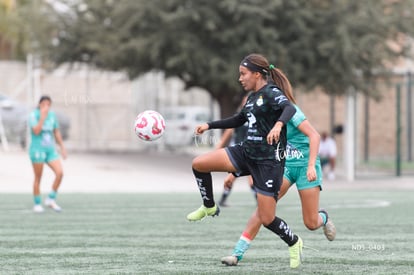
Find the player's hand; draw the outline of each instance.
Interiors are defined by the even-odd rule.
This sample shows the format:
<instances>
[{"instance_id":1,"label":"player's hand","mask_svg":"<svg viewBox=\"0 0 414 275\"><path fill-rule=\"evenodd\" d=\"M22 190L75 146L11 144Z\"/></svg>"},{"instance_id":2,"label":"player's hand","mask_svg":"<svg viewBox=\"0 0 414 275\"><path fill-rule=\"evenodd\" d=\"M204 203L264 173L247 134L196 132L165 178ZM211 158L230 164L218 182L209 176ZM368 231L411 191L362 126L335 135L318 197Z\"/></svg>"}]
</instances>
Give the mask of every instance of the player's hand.
<instances>
[{"instance_id":1,"label":"player's hand","mask_svg":"<svg viewBox=\"0 0 414 275\"><path fill-rule=\"evenodd\" d=\"M61 148L61 154L63 159L65 160L67 157L67 152L65 148Z\"/></svg>"},{"instance_id":2,"label":"player's hand","mask_svg":"<svg viewBox=\"0 0 414 275\"><path fill-rule=\"evenodd\" d=\"M272 145L274 141L276 144L279 141L280 135L281 130L283 126L283 124L279 122L278 121L268 134L267 136L267 140L268 144Z\"/></svg>"},{"instance_id":3,"label":"player's hand","mask_svg":"<svg viewBox=\"0 0 414 275\"><path fill-rule=\"evenodd\" d=\"M309 182L311 182L317 180L317 176L315 166L308 166L307 173L307 178Z\"/></svg>"},{"instance_id":4,"label":"player's hand","mask_svg":"<svg viewBox=\"0 0 414 275\"><path fill-rule=\"evenodd\" d=\"M49 106L47 105L41 105L40 108L40 117L42 118L46 118L48 114L49 110Z\"/></svg>"},{"instance_id":5,"label":"player's hand","mask_svg":"<svg viewBox=\"0 0 414 275\"><path fill-rule=\"evenodd\" d=\"M232 186L236 178L235 177L232 173L229 173L225 179L224 182L224 188L229 190L232 189Z\"/></svg>"},{"instance_id":6,"label":"player's hand","mask_svg":"<svg viewBox=\"0 0 414 275\"><path fill-rule=\"evenodd\" d=\"M209 125L206 123L198 125L195 129L195 135L199 135L205 133L203 132L209 129Z\"/></svg>"}]
</instances>

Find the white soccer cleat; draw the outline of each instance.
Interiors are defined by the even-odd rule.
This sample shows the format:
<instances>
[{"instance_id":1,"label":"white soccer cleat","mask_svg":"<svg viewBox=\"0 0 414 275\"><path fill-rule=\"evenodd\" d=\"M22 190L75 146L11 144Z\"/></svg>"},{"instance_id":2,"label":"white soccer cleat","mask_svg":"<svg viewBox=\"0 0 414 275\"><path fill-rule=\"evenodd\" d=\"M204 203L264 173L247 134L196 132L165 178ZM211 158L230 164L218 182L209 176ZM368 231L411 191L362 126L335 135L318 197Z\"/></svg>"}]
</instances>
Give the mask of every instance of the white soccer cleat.
<instances>
[{"instance_id":1,"label":"white soccer cleat","mask_svg":"<svg viewBox=\"0 0 414 275\"><path fill-rule=\"evenodd\" d=\"M45 201L45 205L49 207L55 211L57 212L61 212L62 210L62 208L56 203L54 199L47 198Z\"/></svg>"},{"instance_id":2,"label":"white soccer cleat","mask_svg":"<svg viewBox=\"0 0 414 275\"><path fill-rule=\"evenodd\" d=\"M333 241L335 239L336 235L336 230L335 226L330 218L329 220L328 218L327 224L323 226L323 230L326 237L329 241Z\"/></svg>"},{"instance_id":3,"label":"white soccer cleat","mask_svg":"<svg viewBox=\"0 0 414 275\"><path fill-rule=\"evenodd\" d=\"M320 209L319 212L321 212L325 214L327 221L325 225L323 225L323 231L326 237L329 241L333 241L335 239L336 235L336 228L334 224L330 218L326 210L322 209Z\"/></svg>"},{"instance_id":4,"label":"white soccer cleat","mask_svg":"<svg viewBox=\"0 0 414 275\"><path fill-rule=\"evenodd\" d=\"M222 264L225 264L227 266L236 266L238 263L238 258L236 256L232 255L233 256L227 256L222 258L221 260Z\"/></svg>"},{"instance_id":5,"label":"white soccer cleat","mask_svg":"<svg viewBox=\"0 0 414 275\"><path fill-rule=\"evenodd\" d=\"M33 211L33 212L38 213L43 213L44 211L44 209L42 205L38 204L36 204L35 206L34 204Z\"/></svg>"}]
</instances>

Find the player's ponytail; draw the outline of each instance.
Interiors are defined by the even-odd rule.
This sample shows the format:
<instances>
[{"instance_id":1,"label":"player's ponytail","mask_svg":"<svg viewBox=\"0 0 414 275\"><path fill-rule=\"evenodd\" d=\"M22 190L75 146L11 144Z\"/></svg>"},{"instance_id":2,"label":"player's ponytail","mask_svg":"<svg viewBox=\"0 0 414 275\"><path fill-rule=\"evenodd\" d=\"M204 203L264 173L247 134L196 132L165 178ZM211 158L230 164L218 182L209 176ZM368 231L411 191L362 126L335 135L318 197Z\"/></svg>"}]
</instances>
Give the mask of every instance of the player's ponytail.
<instances>
[{"instance_id":1,"label":"player's ponytail","mask_svg":"<svg viewBox=\"0 0 414 275\"><path fill-rule=\"evenodd\" d=\"M270 65L269 68L270 74L270 76L275 84L282 90L285 95L292 103L296 104L296 101L293 95L291 83L290 82L286 76L280 69L276 68L272 65ZM274 67L272 68L270 68L270 67Z\"/></svg>"}]
</instances>

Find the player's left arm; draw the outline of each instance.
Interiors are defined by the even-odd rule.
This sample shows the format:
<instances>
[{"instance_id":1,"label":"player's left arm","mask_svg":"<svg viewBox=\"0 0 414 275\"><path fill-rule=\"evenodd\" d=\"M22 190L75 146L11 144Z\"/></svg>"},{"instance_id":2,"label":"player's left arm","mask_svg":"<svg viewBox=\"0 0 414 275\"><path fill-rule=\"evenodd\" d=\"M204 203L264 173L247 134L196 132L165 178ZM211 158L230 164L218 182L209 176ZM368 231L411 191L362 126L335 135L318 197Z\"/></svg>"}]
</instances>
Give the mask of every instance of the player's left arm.
<instances>
[{"instance_id":1,"label":"player's left arm","mask_svg":"<svg viewBox=\"0 0 414 275\"><path fill-rule=\"evenodd\" d=\"M317 179L317 176L315 167L317 156L318 156L320 140L320 136L319 134L314 128L308 120L304 120L299 124L298 129L309 138L309 157L308 162L307 175L308 181L313 181Z\"/></svg>"},{"instance_id":2,"label":"player's left arm","mask_svg":"<svg viewBox=\"0 0 414 275\"><path fill-rule=\"evenodd\" d=\"M53 126L54 130L53 131L55 138L56 141L60 148L60 152L62 156L63 159L66 159L67 155L66 149L64 145L63 140L61 133L59 129L59 124L57 119L55 115L55 119L54 120L55 122Z\"/></svg>"},{"instance_id":3,"label":"player's left arm","mask_svg":"<svg viewBox=\"0 0 414 275\"><path fill-rule=\"evenodd\" d=\"M59 128L55 128L57 129L54 129L54 133L55 139L60 148L60 152L64 160L65 158L66 160L67 154L66 149L64 145L62 136L60 131Z\"/></svg>"}]
</instances>

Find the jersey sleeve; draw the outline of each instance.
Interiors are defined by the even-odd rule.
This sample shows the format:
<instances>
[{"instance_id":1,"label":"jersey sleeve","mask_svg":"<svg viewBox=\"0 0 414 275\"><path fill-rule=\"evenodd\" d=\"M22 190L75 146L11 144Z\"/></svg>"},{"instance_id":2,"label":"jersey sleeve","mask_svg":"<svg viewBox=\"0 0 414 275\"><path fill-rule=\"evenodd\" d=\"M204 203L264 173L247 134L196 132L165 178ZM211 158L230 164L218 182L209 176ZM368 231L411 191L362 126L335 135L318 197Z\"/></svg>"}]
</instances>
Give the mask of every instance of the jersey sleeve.
<instances>
[{"instance_id":1,"label":"jersey sleeve","mask_svg":"<svg viewBox=\"0 0 414 275\"><path fill-rule=\"evenodd\" d=\"M290 120L294 114L295 114L296 110L294 106L283 93L278 87L274 86L267 93L268 100L272 109L276 111L280 110L284 110L283 111L279 119L279 121L283 122L286 125Z\"/></svg>"},{"instance_id":2,"label":"jersey sleeve","mask_svg":"<svg viewBox=\"0 0 414 275\"><path fill-rule=\"evenodd\" d=\"M293 125L293 126L297 128L305 119L306 121L306 116L304 114L300 109L298 106L294 105L296 110L296 112L293 116L290 121Z\"/></svg>"},{"instance_id":3,"label":"jersey sleeve","mask_svg":"<svg viewBox=\"0 0 414 275\"><path fill-rule=\"evenodd\" d=\"M56 115L53 111L52 116L53 114L53 119L54 123L53 124L53 129L59 129L59 123Z\"/></svg>"},{"instance_id":4,"label":"jersey sleeve","mask_svg":"<svg viewBox=\"0 0 414 275\"><path fill-rule=\"evenodd\" d=\"M286 105L290 105L291 104L287 97L283 94L281 90L275 86L273 86L270 92L267 93L268 98L269 102L273 109L278 110L282 108Z\"/></svg>"}]
</instances>

